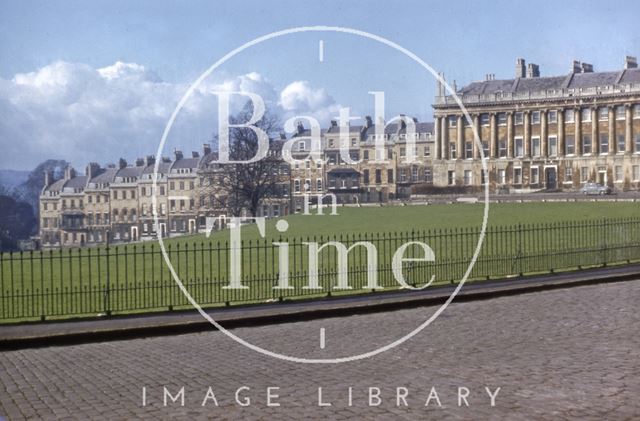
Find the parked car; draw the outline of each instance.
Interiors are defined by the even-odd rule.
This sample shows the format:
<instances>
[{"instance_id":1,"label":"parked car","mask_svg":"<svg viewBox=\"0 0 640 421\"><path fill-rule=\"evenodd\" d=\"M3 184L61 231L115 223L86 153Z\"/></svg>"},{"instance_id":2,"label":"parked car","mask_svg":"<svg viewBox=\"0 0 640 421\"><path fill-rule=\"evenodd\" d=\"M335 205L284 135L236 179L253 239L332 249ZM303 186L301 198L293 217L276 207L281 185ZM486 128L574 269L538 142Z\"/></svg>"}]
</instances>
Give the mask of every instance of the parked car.
<instances>
[{"instance_id":1,"label":"parked car","mask_svg":"<svg viewBox=\"0 0 640 421\"><path fill-rule=\"evenodd\" d=\"M588 182L582 187L581 192L586 195L603 195L607 194L607 195L612 193L612 189L608 186L607 186L592 182Z\"/></svg>"}]
</instances>

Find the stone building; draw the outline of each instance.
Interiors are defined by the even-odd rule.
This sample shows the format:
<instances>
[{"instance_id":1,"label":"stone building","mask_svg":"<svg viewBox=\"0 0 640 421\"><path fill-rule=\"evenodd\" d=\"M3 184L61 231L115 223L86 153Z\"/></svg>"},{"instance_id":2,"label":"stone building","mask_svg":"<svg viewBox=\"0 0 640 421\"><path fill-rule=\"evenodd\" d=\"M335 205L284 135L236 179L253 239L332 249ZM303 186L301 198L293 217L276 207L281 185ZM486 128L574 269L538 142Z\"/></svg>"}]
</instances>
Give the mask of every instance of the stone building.
<instances>
[{"instance_id":1,"label":"stone building","mask_svg":"<svg viewBox=\"0 0 640 421\"><path fill-rule=\"evenodd\" d=\"M286 139L271 141L267 159L278 163L270 168L277 178L277 192L260 202L256 210L257 216L277 217L304 210L305 194L313 206L320 197L326 203L335 199L339 203L363 203L405 199L416 193L477 191L488 182L492 193L550 190L576 190L590 180L622 190L640 189L640 73L635 58L627 56L623 70L595 73L592 65L575 61L567 75L541 77L539 66L517 59L515 79L498 80L492 75L455 91L471 117L469 122L455 100L440 84L433 104L435 123L421 122L403 115L389 122L375 121L366 117L363 125L340 125L335 121L321 131L320 159L308 159L311 148L311 132L300 123L290 140L292 157L301 161L290 166L283 160L282 149ZM222 228L231 211L222 175L226 169L208 145L204 145L202 153L194 152L187 158L177 150L174 161L164 158L158 163L157 196L158 227L154 222L152 197L154 158L139 159L131 166L122 158L117 166L102 168L94 163L88 165L84 175L79 176L68 167L62 179L54 182L52 173L47 173L40 199L40 234L43 247L57 247L139 240L203 232L208 218L216 219L215 228ZM341 145L348 155L341 157ZM487 167L486 174L482 165L483 156Z\"/></svg>"},{"instance_id":2,"label":"stone building","mask_svg":"<svg viewBox=\"0 0 640 421\"><path fill-rule=\"evenodd\" d=\"M310 155L312 149L311 142L311 131L303 127L302 123L297 124L297 130L292 137L291 158L303 162L297 162L290 166L290 176L291 182L290 189L291 193L292 209L296 212L300 212L304 210L304 199L307 194L309 204L317 204L318 200L318 195L322 195L326 192L325 166L322 155L319 159L313 159ZM324 137L325 131L323 129L320 136Z\"/></svg>"},{"instance_id":3,"label":"stone building","mask_svg":"<svg viewBox=\"0 0 640 421\"><path fill-rule=\"evenodd\" d=\"M169 215L168 219L169 229L169 236L178 235L197 232L197 223L198 209L196 206L196 201L199 197L195 187L199 177L197 173L201 159L198 152L193 152L191 158L185 158L181 151L176 150L174 163L170 166L167 174Z\"/></svg>"},{"instance_id":4,"label":"stone building","mask_svg":"<svg viewBox=\"0 0 640 421\"><path fill-rule=\"evenodd\" d=\"M479 186L488 181L492 191L525 191L567 189L578 189L587 181L599 182L621 190L638 188L640 184L640 70L634 57L626 57L624 68L618 71L596 72L591 64L574 61L568 74L541 78L539 67L530 63L527 67L524 59L517 59L515 79L498 80L488 74L485 81L472 83L456 92L472 119L468 122L452 95L445 95L444 88L439 85L434 107L436 141L435 156L441 164L434 166L434 184L441 186ZM488 174L483 173L480 159L482 150L488 166ZM473 127L477 131L481 144L475 143Z\"/></svg>"},{"instance_id":5,"label":"stone building","mask_svg":"<svg viewBox=\"0 0 640 421\"><path fill-rule=\"evenodd\" d=\"M168 222L168 183L167 176L172 163L168 158L161 158L156 175L156 210L158 218L158 222L157 227L154 219L153 192L154 173L156 166L155 158L152 156L147 156L145 163L146 165L138 182L138 197L140 212L139 216L140 236L143 239L155 238L158 234L165 238L168 234L167 226Z\"/></svg>"},{"instance_id":6,"label":"stone building","mask_svg":"<svg viewBox=\"0 0 640 421\"><path fill-rule=\"evenodd\" d=\"M135 166L128 166L124 159L120 159L118 171L115 174L114 178L109 187L111 195L110 203L111 211L111 233L113 241L136 241L140 240L139 233L138 217L139 213L138 188L138 183L141 178L145 167L142 159L137 160Z\"/></svg>"},{"instance_id":7,"label":"stone building","mask_svg":"<svg viewBox=\"0 0 640 421\"><path fill-rule=\"evenodd\" d=\"M110 200L111 196L110 189L111 183L113 183L118 169L114 167L102 168L97 163L90 163L86 169L86 174L88 178L88 182L85 188L85 216L84 220L87 233L87 244L106 242L111 234L111 213Z\"/></svg>"}]
</instances>

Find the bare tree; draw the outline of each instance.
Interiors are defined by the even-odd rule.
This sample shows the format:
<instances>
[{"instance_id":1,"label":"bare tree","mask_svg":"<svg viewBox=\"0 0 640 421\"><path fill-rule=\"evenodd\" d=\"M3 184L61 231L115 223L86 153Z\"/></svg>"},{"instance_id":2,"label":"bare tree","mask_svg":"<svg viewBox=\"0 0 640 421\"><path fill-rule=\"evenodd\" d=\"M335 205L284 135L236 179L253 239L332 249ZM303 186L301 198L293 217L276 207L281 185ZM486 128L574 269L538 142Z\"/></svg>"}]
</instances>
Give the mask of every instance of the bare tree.
<instances>
[{"instance_id":1,"label":"bare tree","mask_svg":"<svg viewBox=\"0 0 640 421\"><path fill-rule=\"evenodd\" d=\"M285 182L281 176L284 162L281 158L281 144L279 140L273 140L280 132L279 118L267 110L261 119L254 125L263 130L269 137L269 150L267 156L255 162L248 163L222 164L219 179L220 183L226 194L226 207L232 215L239 216L244 208L252 216L256 216L260 205L265 199L277 196L282 194L282 184ZM230 160L237 161L241 160L246 161L256 156L259 146L257 135L250 127L231 127L229 135L229 154ZM248 122L253 114L253 110L249 102L242 110L230 118L232 124L240 124Z\"/></svg>"}]
</instances>

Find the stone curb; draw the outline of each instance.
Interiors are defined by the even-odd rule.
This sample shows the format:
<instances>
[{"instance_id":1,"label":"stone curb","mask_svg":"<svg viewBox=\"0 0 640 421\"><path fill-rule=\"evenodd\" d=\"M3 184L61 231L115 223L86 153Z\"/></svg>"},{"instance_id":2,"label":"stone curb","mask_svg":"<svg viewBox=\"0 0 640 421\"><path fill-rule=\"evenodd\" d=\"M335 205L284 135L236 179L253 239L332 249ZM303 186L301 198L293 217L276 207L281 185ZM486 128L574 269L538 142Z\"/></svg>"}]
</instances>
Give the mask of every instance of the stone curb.
<instances>
[{"instance_id":1,"label":"stone curb","mask_svg":"<svg viewBox=\"0 0 640 421\"><path fill-rule=\"evenodd\" d=\"M54 322L16 324L0 327L0 350L10 350L140 338L154 336L172 335L215 330L213 326L194 311L175 311L170 313L148 314L129 316L116 316L106 319L73 320ZM388 292L371 293L341 298L292 301L267 305L237 306L229 308L208 310L209 314L228 329L352 315L444 304L456 285L436 286L423 291ZM453 303L459 302L490 299L505 296L578 286L640 279L640 264L636 264L568 272L470 283L463 287Z\"/></svg>"}]
</instances>

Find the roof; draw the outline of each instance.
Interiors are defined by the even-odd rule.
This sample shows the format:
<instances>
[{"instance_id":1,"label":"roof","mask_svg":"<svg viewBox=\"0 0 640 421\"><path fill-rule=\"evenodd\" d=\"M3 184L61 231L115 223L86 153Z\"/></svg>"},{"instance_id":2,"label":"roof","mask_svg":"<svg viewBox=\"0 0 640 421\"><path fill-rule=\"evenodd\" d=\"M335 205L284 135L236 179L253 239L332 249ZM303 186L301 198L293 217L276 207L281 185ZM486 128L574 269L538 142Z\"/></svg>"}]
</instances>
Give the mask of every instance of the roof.
<instances>
[{"instance_id":1,"label":"roof","mask_svg":"<svg viewBox=\"0 0 640 421\"><path fill-rule=\"evenodd\" d=\"M72 188L76 189L81 188L83 189L86 185L87 181L87 176L83 175L84 176L77 176L72 178L68 180L64 183L64 188Z\"/></svg>"},{"instance_id":2,"label":"roof","mask_svg":"<svg viewBox=\"0 0 640 421\"><path fill-rule=\"evenodd\" d=\"M197 158L184 158L176 160L171 167L171 169L192 168L198 168L198 164L199 164L200 159L199 157Z\"/></svg>"},{"instance_id":3,"label":"roof","mask_svg":"<svg viewBox=\"0 0 640 421\"><path fill-rule=\"evenodd\" d=\"M562 76L541 77L529 78L520 78L500 80L492 80L477 82L473 82L459 90L457 94L470 95L495 94L501 92L508 92L515 93L553 90L591 88L633 83L640 83L640 68L633 68L620 71L578 73L572 73Z\"/></svg>"},{"instance_id":4,"label":"roof","mask_svg":"<svg viewBox=\"0 0 640 421\"><path fill-rule=\"evenodd\" d=\"M164 174L168 173L171 167L172 162L160 162L158 166L158 173L163 174ZM150 174L154 173L155 169L155 164L151 165L149 165L144 168L143 173L144 174Z\"/></svg>"},{"instance_id":5,"label":"roof","mask_svg":"<svg viewBox=\"0 0 640 421\"><path fill-rule=\"evenodd\" d=\"M340 132L340 126L338 125L330 125L328 129L323 133L326 134L339 134ZM349 125L349 132L352 133L359 133L362 131L363 127L362 125Z\"/></svg>"},{"instance_id":6,"label":"roof","mask_svg":"<svg viewBox=\"0 0 640 421\"><path fill-rule=\"evenodd\" d=\"M99 174L93 177L90 181L90 183L94 183L99 184L109 183L113 182L113 181L118 170L115 168L107 168L105 169L101 169Z\"/></svg>"},{"instance_id":7,"label":"roof","mask_svg":"<svg viewBox=\"0 0 640 421\"><path fill-rule=\"evenodd\" d=\"M143 166L129 166L118 170L116 174L115 173L115 177L139 177L143 172L145 167Z\"/></svg>"},{"instance_id":8,"label":"roof","mask_svg":"<svg viewBox=\"0 0 640 421\"><path fill-rule=\"evenodd\" d=\"M66 181L67 180L61 179L56 181L50 185L46 187L45 191L59 191L63 188Z\"/></svg>"},{"instance_id":9,"label":"roof","mask_svg":"<svg viewBox=\"0 0 640 421\"><path fill-rule=\"evenodd\" d=\"M434 122L419 122L415 124L415 129L416 133L433 133L434 127ZM401 129L398 133L398 123L392 123L385 126L384 133L387 134L405 133L407 129ZM375 134L375 129L376 125L374 124L368 128L366 134L371 135Z\"/></svg>"}]
</instances>

